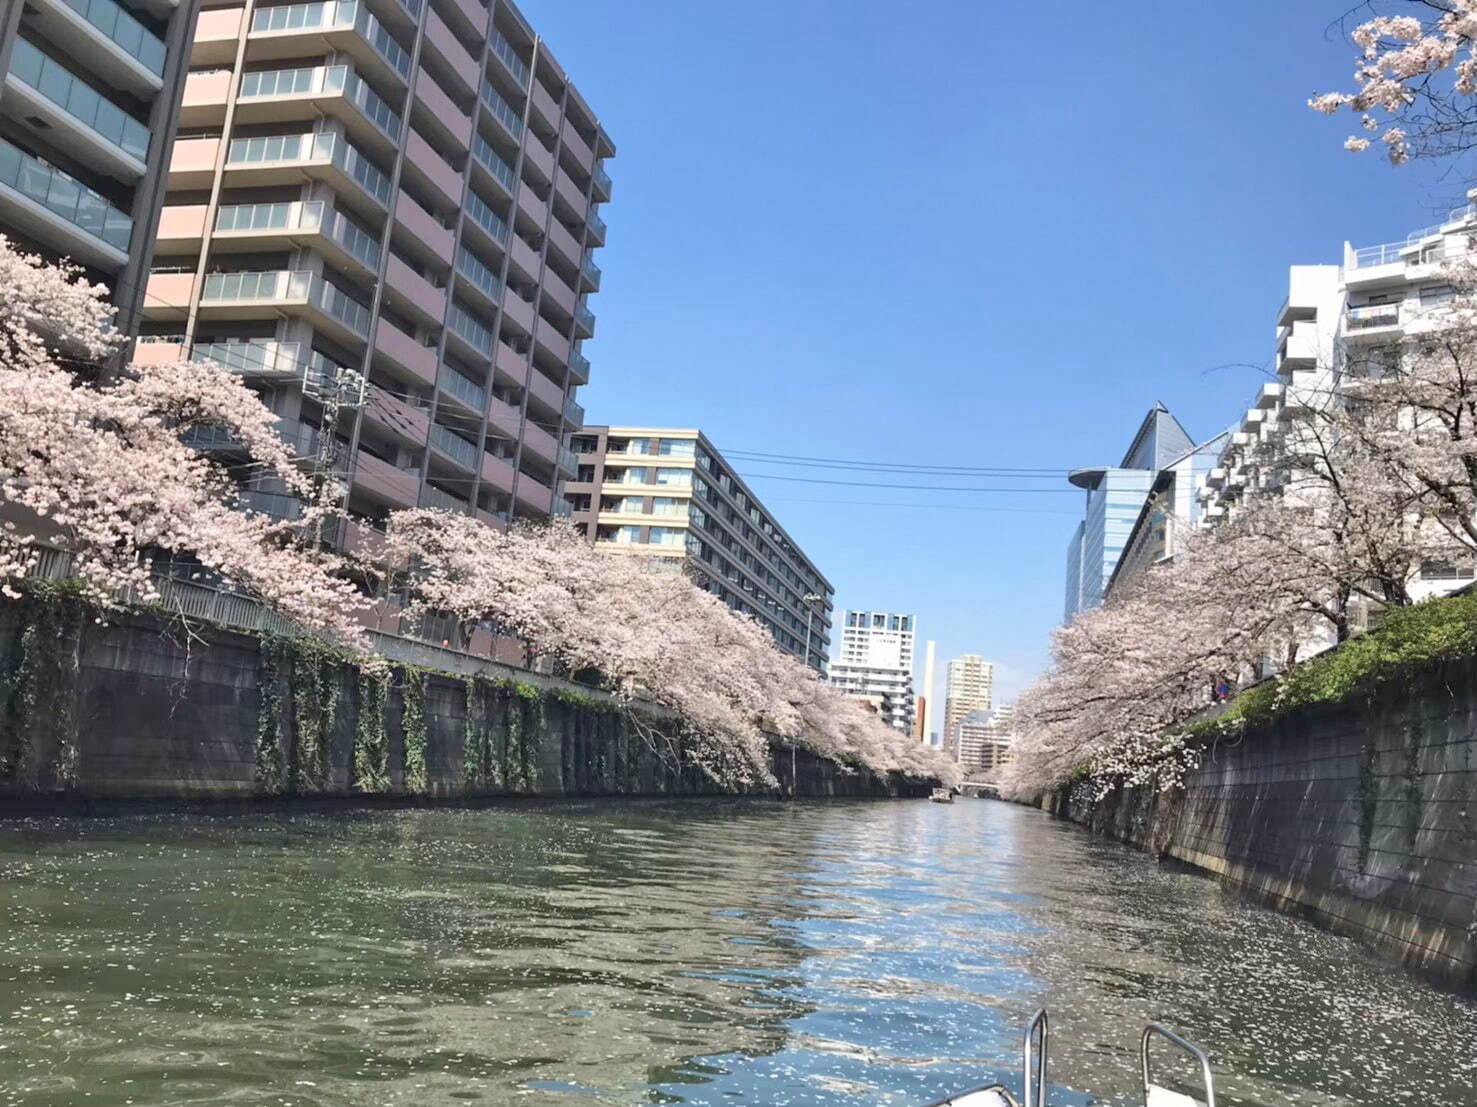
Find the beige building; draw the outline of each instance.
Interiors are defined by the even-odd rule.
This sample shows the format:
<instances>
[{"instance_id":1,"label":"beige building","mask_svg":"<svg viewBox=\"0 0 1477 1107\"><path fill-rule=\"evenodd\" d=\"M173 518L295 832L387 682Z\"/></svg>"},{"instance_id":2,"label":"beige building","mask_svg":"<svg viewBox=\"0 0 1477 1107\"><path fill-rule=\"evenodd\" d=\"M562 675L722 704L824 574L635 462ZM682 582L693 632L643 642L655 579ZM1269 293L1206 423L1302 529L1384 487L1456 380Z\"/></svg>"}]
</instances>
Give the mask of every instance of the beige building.
<instances>
[{"instance_id":1,"label":"beige building","mask_svg":"<svg viewBox=\"0 0 1477 1107\"><path fill-rule=\"evenodd\" d=\"M345 488L352 525L341 537L351 547L394 509L427 506L468 514L498 528L515 519L543 519L562 506L559 484L576 474L565 436L583 422L575 391L589 378L583 344L595 332L589 299L601 281L594 255L607 233L599 209L612 190L604 163L615 151L599 121L534 28L509 0L317 0L307 3L204 0L196 23L143 315L139 360L210 357L246 377L280 418L283 437ZM266 483L247 492L254 508L293 519L301 508L279 488Z\"/></svg>"},{"instance_id":2,"label":"beige building","mask_svg":"<svg viewBox=\"0 0 1477 1107\"><path fill-rule=\"evenodd\" d=\"M978 655L966 654L949 662L947 667L944 732L951 742L959 722L969 713L977 711L989 711L992 706L993 665Z\"/></svg>"},{"instance_id":3,"label":"beige building","mask_svg":"<svg viewBox=\"0 0 1477 1107\"><path fill-rule=\"evenodd\" d=\"M973 711L962 718L951 735L956 760L968 774L992 774L1014 760L1014 736L1011 707L1007 705L997 709Z\"/></svg>"},{"instance_id":4,"label":"beige building","mask_svg":"<svg viewBox=\"0 0 1477 1107\"><path fill-rule=\"evenodd\" d=\"M687 570L699 586L722 600L733 610L756 618L769 628L777 645L823 673L829 650L833 590L829 583L701 431L696 429L590 426L572 438L572 450L577 461L575 477L565 488L570 519L597 545L617 553L666 559Z\"/></svg>"}]
</instances>

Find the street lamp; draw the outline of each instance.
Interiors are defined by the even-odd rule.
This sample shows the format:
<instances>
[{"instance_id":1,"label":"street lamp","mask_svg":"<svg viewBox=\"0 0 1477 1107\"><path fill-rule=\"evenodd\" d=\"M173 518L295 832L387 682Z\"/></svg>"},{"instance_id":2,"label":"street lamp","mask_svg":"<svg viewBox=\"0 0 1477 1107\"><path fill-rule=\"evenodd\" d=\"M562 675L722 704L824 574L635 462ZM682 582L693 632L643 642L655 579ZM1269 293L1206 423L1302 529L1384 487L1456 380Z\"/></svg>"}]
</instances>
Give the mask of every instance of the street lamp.
<instances>
[{"instance_id":1,"label":"street lamp","mask_svg":"<svg viewBox=\"0 0 1477 1107\"><path fill-rule=\"evenodd\" d=\"M807 622L803 655L803 661L806 666L810 667L810 646L815 609L814 605L822 601L822 596L812 593L808 593L801 597L807 608ZM798 783L796 764L796 743L792 735L791 746L791 800L797 799Z\"/></svg>"}]
</instances>

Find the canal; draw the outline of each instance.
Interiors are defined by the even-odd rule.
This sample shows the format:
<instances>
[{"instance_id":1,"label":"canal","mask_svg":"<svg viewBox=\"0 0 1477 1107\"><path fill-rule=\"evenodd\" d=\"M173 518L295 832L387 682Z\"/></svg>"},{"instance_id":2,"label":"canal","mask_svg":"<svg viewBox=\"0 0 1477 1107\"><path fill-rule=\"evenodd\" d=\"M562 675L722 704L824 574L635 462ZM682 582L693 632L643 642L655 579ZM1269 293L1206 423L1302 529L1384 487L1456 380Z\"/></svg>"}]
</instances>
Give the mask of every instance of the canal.
<instances>
[{"instance_id":1,"label":"canal","mask_svg":"<svg viewBox=\"0 0 1477 1107\"><path fill-rule=\"evenodd\" d=\"M915 1104L1013 1070L1018 1029L1040 1004L1053 1013L1053 1105L1086 1103L1065 1089L1093 1089L1105 1103L1136 1103L1134 1053L1139 1027L1151 1018L1174 1025L1212 1050L1227 1106L1457 1105L1477 1103L1477 1006L1426 987L1334 936L1228 898L1209 880L1175 871L1036 812L988 801L914 802L604 804L320 814L0 821L0 1105L370 1105L385 1104Z\"/></svg>"}]
</instances>

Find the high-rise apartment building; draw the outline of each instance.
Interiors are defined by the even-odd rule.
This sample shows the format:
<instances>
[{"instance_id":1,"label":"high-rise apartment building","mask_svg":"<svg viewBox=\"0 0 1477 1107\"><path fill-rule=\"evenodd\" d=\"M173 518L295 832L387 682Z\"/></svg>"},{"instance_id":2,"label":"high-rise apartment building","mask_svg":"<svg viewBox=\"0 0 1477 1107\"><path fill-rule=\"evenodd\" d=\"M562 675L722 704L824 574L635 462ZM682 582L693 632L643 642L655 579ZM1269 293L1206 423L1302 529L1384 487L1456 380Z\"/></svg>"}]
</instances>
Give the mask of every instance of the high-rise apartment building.
<instances>
[{"instance_id":1,"label":"high-rise apartment building","mask_svg":"<svg viewBox=\"0 0 1477 1107\"><path fill-rule=\"evenodd\" d=\"M126 4L111 0L13 0L0 7L0 231L20 247L53 258L65 256L84 267L90 278L112 287L119 330L132 334L143 297L181 93L186 78L197 0L143 0Z\"/></svg>"},{"instance_id":2,"label":"high-rise apartment building","mask_svg":"<svg viewBox=\"0 0 1477 1107\"><path fill-rule=\"evenodd\" d=\"M778 646L823 673L829 650L833 589L827 580L702 432L695 429L591 426L571 438L578 471L566 489L570 519L597 545L617 553L664 558L686 567L698 585L727 603L731 609L758 619L770 629Z\"/></svg>"},{"instance_id":3,"label":"high-rise apartment building","mask_svg":"<svg viewBox=\"0 0 1477 1107\"><path fill-rule=\"evenodd\" d=\"M975 711L989 711L992 705L993 675L994 665L978 655L966 654L949 662L947 668L945 708L945 734L953 736L957 725L964 716Z\"/></svg>"},{"instance_id":4,"label":"high-rise apartment building","mask_svg":"<svg viewBox=\"0 0 1477 1107\"><path fill-rule=\"evenodd\" d=\"M848 610L843 624L840 657L831 664L831 683L846 694L872 700L880 705L880 714L889 725L906 734L912 733L915 708L913 674L915 628L913 616L906 614Z\"/></svg>"},{"instance_id":5,"label":"high-rise apartment building","mask_svg":"<svg viewBox=\"0 0 1477 1107\"><path fill-rule=\"evenodd\" d=\"M1069 474L1070 483L1086 491L1085 514L1070 543L1067 560L1065 616L1069 620L1080 611L1101 605L1108 583L1160 469L1195 447L1193 441L1162 403L1151 409L1141 424L1127 452L1117 467L1095 467L1079 469Z\"/></svg>"},{"instance_id":6,"label":"high-rise apartment building","mask_svg":"<svg viewBox=\"0 0 1477 1107\"><path fill-rule=\"evenodd\" d=\"M544 518L563 504L556 488L577 470L565 436L583 421L575 390L589 378L582 344L595 330L588 300L601 281L593 256L607 233L598 209L612 188L603 164L615 151L596 117L532 27L508 0L321 0L309 3L206 0L198 20L147 295L140 358L210 357L250 378L282 420L283 435L345 483L350 516L373 525L394 509L425 506L467 513L497 527L515 518ZM248 494L254 506L291 518L298 504L266 484ZM344 537L350 547L363 533L353 526Z\"/></svg>"},{"instance_id":7,"label":"high-rise apartment building","mask_svg":"<svg viewBox=\"0 0 1477 1107\"><path fill-rule=\"evenodd\" d=\"M1287 448L1287 438L1309 423L1312 413L1339 401L1344 380L1367 373L1387 371L1390 359L1399 357L1401 340L1428 325L1425 317L1455 294L1442 266L1454 259L1471 257L1477 228L1477 190L1471 190L1466 204L1449 212L1440 223L1415 230L1400 241L1358 249L1345 242L1341 265L1299 265L1289 268L1289 292L1275 319L1276 380L1262 385L1226 443L1201 492L1206 520L1213 521L1233 515L1241 504L1258 495L1299 495L1303 475L1288 464L1301 451ZM1472 566L1429 561L1408 586L1416 599L1446 593L1473 581Z\"/></svg>"}]
</instances>

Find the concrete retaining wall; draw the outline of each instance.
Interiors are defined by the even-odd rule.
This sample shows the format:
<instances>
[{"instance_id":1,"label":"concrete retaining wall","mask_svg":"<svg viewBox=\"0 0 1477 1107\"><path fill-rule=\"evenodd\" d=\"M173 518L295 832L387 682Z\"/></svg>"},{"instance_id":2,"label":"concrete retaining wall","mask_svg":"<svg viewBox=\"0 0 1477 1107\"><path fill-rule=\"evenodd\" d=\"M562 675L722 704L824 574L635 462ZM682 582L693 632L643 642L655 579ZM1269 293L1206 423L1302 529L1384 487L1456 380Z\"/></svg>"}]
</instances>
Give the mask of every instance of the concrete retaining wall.
<instances>
[{"instance_id":1,"label":"concrete retaining wall","mask_svg":"<svg viewBox=\"0 0 1477 1107\"><path fill-rule=\"evenodd\" d=\"M1408 682L1344 704L1307 708L1209 749L1203 767L1189 775L1183 792L1121 791L1093 804L1082 785L1052 797L1049 807L1097 830L1202 868L1262 901L1359 939L1447 986L1477 994L1477 661L1440 666Z\"/></svg>"},{"instance_id":2,"label":"concrete retaining wall","mask_svg":"<svg viewBox=\"0 0 1477 1107\"><path fill-rule=\"evenodd\" d=\"M605 695L581 685L484 662L421 643L405 643L382 688L383 709L374 701L374 684L357 667L321 651L303 653L291 644L213 628L187 633L147 614L117 615L102 625L74 601L0 603L0 805L47 798L236 799L278 795L339 797L377 795L446 799L506 795L564 796L718 794L721 790L690 763L657 752ZM800 795L881 795L926 792L928 786L855 773L801 753L797 760ZM773 769L788 793L791 757L778 752Z\"/></svg>"}]
</instances>

